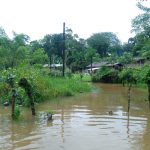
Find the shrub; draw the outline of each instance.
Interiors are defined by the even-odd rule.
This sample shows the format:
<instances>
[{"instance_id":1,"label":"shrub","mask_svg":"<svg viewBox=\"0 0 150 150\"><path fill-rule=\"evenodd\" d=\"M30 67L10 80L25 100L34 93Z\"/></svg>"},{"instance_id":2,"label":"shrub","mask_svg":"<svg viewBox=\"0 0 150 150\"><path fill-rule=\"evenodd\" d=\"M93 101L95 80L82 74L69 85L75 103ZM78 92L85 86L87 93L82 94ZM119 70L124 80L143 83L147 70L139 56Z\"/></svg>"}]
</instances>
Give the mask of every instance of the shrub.
<instances>
[{"instance_id":1,"label":"shrub","mask_svg":"<svg viewBox=\"0 0 150 150\"><path fill-rule=\"evenodd\" d=\"M139 71L141 70L137 69L129 68L125 68L119 73L119 77L122 83L125 84L125 83L130 84L136 84L139 78Z\"/></svg>"},{"instance_id":2,"label":"shrub","mask_svg":"<svg viewBox=\"0 0 150 150\"><path fill-rule=\"evenodd\" d=\"M103 67L97 71L92 77L92 81L94 82L98 82L111 83L119 83L120 82L118 74L119 74L119 71L114 69L111 69L107 67Z\"/></svg>"}]
</instances>

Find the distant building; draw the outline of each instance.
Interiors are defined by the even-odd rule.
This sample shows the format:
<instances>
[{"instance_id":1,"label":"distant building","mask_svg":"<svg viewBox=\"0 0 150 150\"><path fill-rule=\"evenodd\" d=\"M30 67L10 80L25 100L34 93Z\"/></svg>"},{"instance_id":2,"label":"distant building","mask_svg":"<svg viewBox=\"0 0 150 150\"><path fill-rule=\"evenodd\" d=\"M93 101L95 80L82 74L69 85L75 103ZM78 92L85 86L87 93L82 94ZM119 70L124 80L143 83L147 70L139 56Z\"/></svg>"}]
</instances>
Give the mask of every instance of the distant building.
<instances>
[{"instance_id":1,"label":"distant building","mask_svg":"<svg viewBox=\"0 0 150 150\"><path fill-rule=\"evenodd\" d=\"M107 62L99 62L97 63L93 63L92 65L92 69L91 68L91 64L87 66L84 72L87 73L91 74L89 73L91 73L91 69L93 73L94 73L101 68L101 67L106 65L107 64L109 63Z\"/></svg>"},{"instance_id":2,"label":"distant building","mask_svg":"<svg viewBox=\"0 0 150 150\"><path fill-rule=\"evenodd\" d=\"M135 57L134 59L133 57L133 62L130 64L125 65L130 68L136 68L144 66L145 62L147 61L146 58L139 57Z\"/></svg>"},{"instance_id":3,"label":"distant building","mask_svg":"<svg viewBox=\"0 0 150 150\"><path fill-rule=\"evenodd\" d=\"M92 64L92 68L101 68L101 67L106 65L107 64L109 63L107 62L97 62L99 63L94 63ZM86 67L88 69L90 69L91 68L91 64Z\"/></svg>"},{"instance_id":4,"label":"distant building","mask_svg":"<svg viewBox=\"0 0 150 150\"><path fill-rule=\"evenodd\" d=\"M51 63L51 68L60 68L64 65L60 64L52 64ZM43 67L45 68L49 68L50 66L49 64L44 64Z\"/></svg>"},{"instance_id":5,"label":"distant building","mask_svg":"<svg viewBox=\"0 0 150 150\"><path fill-rule=\"evenodd\" d=\"M143 65L145 63L146 59L141 57L137 57L133 59L133 62L137 63L135 64Z\"/></svg>"},{"instance_id":6,"label":"distant building","mask_svg":"<svg viewBox=\"0 0 150 150\"><path fill-rule=\"evenodd\" d=\"M106 65L107 67L117 69L115 70L119 70L123 69L123 66L125 66L121 63L113 63L115 64L110 64Z\"/></svg>"},{"instance_id":7,"label":"distant building","mask_svg":"<svg viewBox=\"0 0 150 150\"><path fill-rule=\"evenodd\" d=\"M91 69L91 65L89 65L85 68L88 68L84 71L87 73L91 73L91 70L92 70L92 72L94 73L102 67L105 66L109 68L113 68L119 70L121 70L123 68L123 64L119 63L109 64L111 63L105 62L101 62L99 63L94 63L92 64L92 68L93 69Z\"/></svg>"}]
</instances>

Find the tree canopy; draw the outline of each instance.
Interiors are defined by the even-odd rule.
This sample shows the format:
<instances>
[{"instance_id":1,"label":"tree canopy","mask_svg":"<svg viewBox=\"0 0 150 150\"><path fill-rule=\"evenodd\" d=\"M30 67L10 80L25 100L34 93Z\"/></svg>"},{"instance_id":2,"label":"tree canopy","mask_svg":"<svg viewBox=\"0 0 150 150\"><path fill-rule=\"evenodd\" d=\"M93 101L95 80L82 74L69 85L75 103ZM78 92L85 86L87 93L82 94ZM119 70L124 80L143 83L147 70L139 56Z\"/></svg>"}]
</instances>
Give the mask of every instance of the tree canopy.
<instances>
[{"instance_id":1,"label":"tree canopy","mask_svg":"<svg viewBox=\"0 0 150 150\"><path fill-rule=\"evenodd\" d=\"M101 57L105 57L109 55L109 52L110 54L113 50L113 48L118 46L119 44L120 46L120 42L118 38L114 33L110 32L103 32L99 33L96 33L94 34L89 38L87 40L88 45L93 48L96 49L98 53L99 53Z\"/></svg>"}]
</instances>

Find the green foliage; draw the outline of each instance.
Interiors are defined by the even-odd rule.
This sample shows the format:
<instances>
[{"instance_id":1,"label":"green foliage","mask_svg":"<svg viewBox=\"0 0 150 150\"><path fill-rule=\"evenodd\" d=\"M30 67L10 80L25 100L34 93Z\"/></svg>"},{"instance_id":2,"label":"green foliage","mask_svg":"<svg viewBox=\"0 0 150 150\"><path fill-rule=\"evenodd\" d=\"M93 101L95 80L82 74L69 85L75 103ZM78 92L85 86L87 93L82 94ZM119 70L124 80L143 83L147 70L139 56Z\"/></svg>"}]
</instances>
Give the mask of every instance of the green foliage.
<instances>
[{"instance_id":1,"label":"green foliage","mask_svg":"<svg viewBox=\"0 0 150 150\"><path fill-rule=\"evenodd\" d=\"M120 71L108 68L109 67L103 67L94 74L93 73L92 80L93 82L97 82L112 83L123 83L124 85L126 84L132 86L130 85L136 84L136 86L140 87L144 87L145 89L146 85L145 84L149 85L150 83L150 66L148 65L143 66L145 67L133 68L124 68L124 69Z\"/></svg>"},{"instance_id":2,"label":"green foliage","mask_svg":"<svg viewBox=\"0 0 150 150\"><path fill-rule=\"evenodd\" d=\"M15 109L13 117L14 120L18 120L20 116L21 113L20 108L17 104L17 106L15 106Z\"/></svg>"},{"instance_id":3,"label":"green foliage","mask_svg":"<svg viewBox=\"0 0 150 150\"><path fill-rule=\"evenodd\" d=\"M46 112L53 115L57 113L53 110L49 110Z\"/></svg>"},{"instance_id":4,"label":"green foliage","mask_svg":"<svg viewBox=\"0 0 150 150\"><path fill-rule=\"evenodd\" d=\"M81 70L86 67L88 63L87 64L86 55L87 51L86 47L86 43L84 39L77 39L76 36L71 35L73 34L69 34L67 35L66 44L66 63L68 67L69 68L74 72L78 70Z\"/></svg>"},{"instance_id":5,"label":"green foliage","mask_svg":"<svg viewBox=\"0 0 150 150\"><path fill-rule=\"evenodd\" d=\"M43 64L48 62L48 55L45 54L44 49L40 49L42 48L35 50L31 55L30 59L30 63L33 64Z\"/></svg>"},{"instance_id":6,"label":"green foliage","mask_svg":"<svg viewBox=\"0 0 150 150\"><path fill-rule=\"evenodd\" d=\"M132 62L133 58L132 54L130 53L125 52L123 55L118 58L118 62L119 62L123 64L130 64Z\"/></svg>"},{"instance_id":7,"label":"green foliage","mask_svg":"<svg viewBox=\"0 0 150 150\"><path fill-rule=\"evenodd\" d=\"M118 75L119 71L114 69L111 69L107 67L103 67L97 71L92 77L92 81L94 82L98 82L111 83L118 83L119 82L119 78Z\"/></svg>"},{"instance_id":8,"label":"green foliage","mask_svg":"<svg viewBox=\"0 0 150 150\"><path fill-rule=\"evenodd\" d=\"M150 55L148 54L150 54L149 50L150 46L149 47L150 41L150 8L149 8L145 6L140 3L138 3L137 6L139 9L143 11L144 12L135 17L132 21L132 32L133 30L136 34L134 38L134 45L132 49L133 53L133 56L141 56L148 57L149 59Z\"/></svg>"},{"instance_id":9,"label":"green foliage","mask_svg":"<svg viewBox=\"0 0 150 150\"><path fill-rule=\"evenodd\" d=\"M41 49L42 48L42 44L39 39L39 41L37 40L33 40L35 41L31 41L29 46L31 50L31 52L33 52L37 50L37 49Z\"/></svg>"},{"instance_id":10,"label":"green foliage","mask_svg":"<svg viewBox=\"0 0 150 150\"><path fill-rule=\"evenodd\" d=\"M142 5L141 3L137 3L137 7L141 10L143 11L143 13L138 15L138 16L133 19L132 22L133 31L137 32L138 33L144 30L149 26L150 20L150 8L147 7Z\"/></svg>"},{"instance_id":11,"label":"green foliage","mask_svg":"<svg viewBox=\"0 0 150 150\"><path fill-rule=\"evenodd\" d=\"M139 73L139 77L140 81L146 83L146 84L150 84L150 66L149 65L145 65L141 70Z\"/></svg>"},{"instance_id":12,"label":"green foliage","mask_svg":"<svg viewBox=\"0 0 150 150\"><path fill-rule=\"evenodd\" d=\"M128 84L133 85L131 84L136 84L138 80L139 76L137 75L139 75L139 71L141 70L137 69L129 68L125 68L119 73L119 77L123 84L127 83Z\"/></svg>"},{"instance_id":13,"label":"green foliage","mask_svg":"<svg viewBox=\"0 0 150 150\"><path fill-rule=\"evenodd\" d=\"M0 38L7 38L7 35L5 31L1 26L0 28Z\"/></svg>"},{"instance_id":14,"label":"green foliage","mask_svg":"<svg viewBox=\"0 0 150 150\"><path fill-rule=\"evenodd\" d=\"M27 45L29 38L27 35L21 34L14 34L14 36L12 40L7 37L7 35L4 36L4 32L3 35L0 36L0 69L3 70L1 69L6 69L10 67L15 67L19 65L19 64L24 62L27 58L28 60L29 54L29 49Z\"/></svg>"},{"instance_id":15,"label":"green foliage","mask_svg":"<svg viewBox=\"0 0 150 150\"><path fill-rule=\"evenodd\" d=\"M101 57L105 57L109 55L108 54L111 52L109 51L114 51L114 48L115 46L118 50L118 47L116 46L120 45L120 41L119 40L115 34L111 32L100 32L102 33L97 33L93 34L90 38L87 39L88 45L97 50L97 53L99 53Z\"/></svg>"},{"instance_id":16,"label":"green foliage","mask_svg":"<svg viewBox=\"0 0 150 150\"><path fill-rule=\"evenodd\" d=\"M87 50L87 51L86 55L87 59L91 59L90 58L95 56L96 54L96 50L92 48L89 47Z\"/></svg>"},{"instance_id":17,"label":"green foliage","mask_svg":"<svg viewBox=\"0 0 150 150\"><path fill-rule=\"evenodd\" d=\"M145 41L144 46L142 47L140 55L144 57L145 58L146 58L150 59L150 37L149 39Z\"/></svg>"},{"instance_id":18,"label":"green foliage","mask_svg":"<svg viewBox=\"0 0 150 150\"><path fill-rule=\"evenodd\" d=\"M42 41L42 43L43 47L49 58L50 58L54 55L58 55L61 59L62 55L62 53L63 39L62 34L50 34L52 35L46 34L48 35L45 35Z\"/></svg>"}]
</instances>

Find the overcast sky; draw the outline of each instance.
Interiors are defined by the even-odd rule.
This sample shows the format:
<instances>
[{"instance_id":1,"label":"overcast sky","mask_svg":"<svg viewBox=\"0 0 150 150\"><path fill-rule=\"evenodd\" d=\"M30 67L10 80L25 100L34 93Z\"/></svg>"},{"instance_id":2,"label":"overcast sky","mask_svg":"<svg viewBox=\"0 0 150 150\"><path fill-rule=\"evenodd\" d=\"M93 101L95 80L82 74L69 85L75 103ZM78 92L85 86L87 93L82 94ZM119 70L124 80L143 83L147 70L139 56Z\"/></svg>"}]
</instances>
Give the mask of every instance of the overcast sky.
<instances>
[{"instance_id":1,"label":"overcast sky","mask_svg":"<svg viewBox=\"0 0 150 150\"><path fill-rule=\"evenodd\" d=\"M126 42L131 35L130 33L131 29L131 20L140 13L140 12L136 6L137 0L0 0L0 24L5 30L7 34L11 37L12 30L18 33L23 33L29 35L32 40L43 38L44 35L54 33L58 33L62 32L62 28L63 22L66 22L66 26L72 29L74 33L78 34L80 37L85 39L89 37L94 33L101 32L112 32L116 33L119 38L122 42Z\"/></svg>"}]
</instances>

